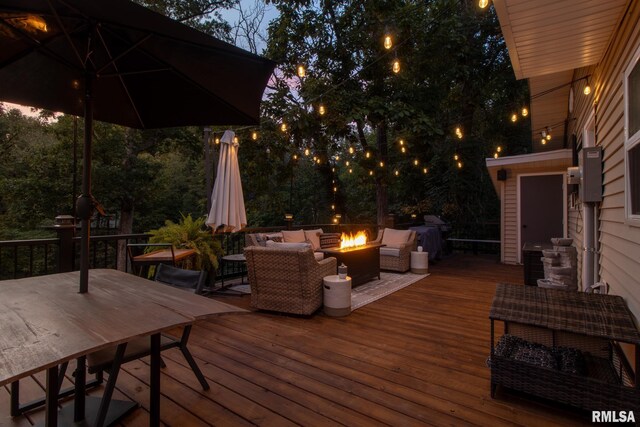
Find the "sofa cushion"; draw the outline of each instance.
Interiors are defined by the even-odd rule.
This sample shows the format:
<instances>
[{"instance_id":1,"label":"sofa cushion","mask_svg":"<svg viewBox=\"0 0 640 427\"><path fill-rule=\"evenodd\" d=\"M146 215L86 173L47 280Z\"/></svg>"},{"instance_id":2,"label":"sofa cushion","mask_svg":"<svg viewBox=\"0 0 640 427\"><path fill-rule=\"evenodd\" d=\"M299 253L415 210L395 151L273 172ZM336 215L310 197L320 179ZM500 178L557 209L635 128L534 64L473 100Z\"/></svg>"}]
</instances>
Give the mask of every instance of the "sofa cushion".
<instances>
[{"instance_id":1,"label":"sofa cushion","mask_svg":"<svg viewBox=\"0 0 640 427\"><path fill-rule=\"evenodd\" d=\"M324 253L320 252L314 252L314 256L317 262L318 261L322 261L324 258Z\"/></svg>"},{"instance_id":2,"label":"sofa cushion","mask_svg":"<svg viewBox=\"0 0 640 427\"><path fill-rule=\"evenodd\" d=\"M398 230L389 228L385 228L384 231L381 243L389 247L393 247L397 248L404 244L408 242L411 235L411 230Z\"/></svg>"},{"instance_id":3,"label":"sofa cushion","mask_svg":"<svg viewBox=\"0 0 640 427\"><path fill-rule=\"evenodd\" d=\"M380 255L387 256L400 257L400 250L399 248L387 247L380 247Z\"/></svg>"},{"instance_id":4,"label":"sofa cushion","mask_svg":"<svg viewBox=\"0 0 640 427\"><path fill-rule=\"evenodd\" d=\"M307 249L311 248L311 245L307 243L301 242L291 243L293 242L276 242L269 240L266 243L266 247L276 248L277 249L290 250L294 250L294 251Z\"/></svg>"},{"instance_id":5,"label":"sofa cushion","mask_svg":"<svg viewBox=\"0 0 640 427\"><path fill-rule=\"evenodd\" d=\"M301 230L283 230L281 233L283 237L283 242L288 243L298 243L305 242L306 238L305 235L304 230L300 229Z\"/></svg>"},{"instance_id":6,"label":"sofa cushion","mask_svg":"<svg viewBox=\"0 0 640 427\"><path fill-rule=\"evenodd\" d=\"M341 233L322 233L319 237L320 248L324 249L337 247L340 245L341 237Z\"/></svg>"},{"instance_id":7,"label":"sofa cushion","mask_svg":"<svg viewBox=\"0 0 640 427\"><path fill-rule=\"evenodd\" d=\"M323 232L324 231L320 228L321 229L308 230L304 230L305 240L311 243L314 250L321 248L320 243L319 237Z\"/></svg>"}]
</instances>

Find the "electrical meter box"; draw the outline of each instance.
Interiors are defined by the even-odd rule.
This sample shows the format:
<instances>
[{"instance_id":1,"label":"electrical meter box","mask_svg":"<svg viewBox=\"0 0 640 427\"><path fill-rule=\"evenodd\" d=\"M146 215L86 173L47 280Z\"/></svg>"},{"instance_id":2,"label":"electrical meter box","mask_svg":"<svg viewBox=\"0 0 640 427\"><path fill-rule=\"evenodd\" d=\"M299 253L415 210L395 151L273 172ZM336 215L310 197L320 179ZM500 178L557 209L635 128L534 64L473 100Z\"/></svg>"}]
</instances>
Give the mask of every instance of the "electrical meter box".
<instances>
[{"instance_id":1,"label":"electrical meter box","mask_svg":"<svg viewBox=\"0 0 640 427\"><path fill-rule=\"evenodd\" d=\"M582 169L580 191L580 197L583 202L602 202L602 151L601 147L588 147L582 149Z\"/></svg>"}]
</instances>

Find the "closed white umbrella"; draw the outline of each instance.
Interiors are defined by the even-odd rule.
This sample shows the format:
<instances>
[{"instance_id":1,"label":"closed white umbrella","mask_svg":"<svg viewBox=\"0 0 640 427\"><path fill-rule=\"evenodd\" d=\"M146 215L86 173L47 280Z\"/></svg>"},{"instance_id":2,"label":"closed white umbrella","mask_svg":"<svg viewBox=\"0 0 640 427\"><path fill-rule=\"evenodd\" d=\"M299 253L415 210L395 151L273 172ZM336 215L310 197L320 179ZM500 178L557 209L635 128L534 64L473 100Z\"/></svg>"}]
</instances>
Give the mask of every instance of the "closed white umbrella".
<instances>
[{"instance_id":1,"label":"closed white umbrella","mask_svg":"<svg viewBox=\"0 0 640 427\"><path fill-rule=\"evenodd\" d=\"M221 146L216 178L212 194L210 212L206 223L216 231L234 232L238 231L246 226L247 222L237 154L239 145L235 140L235 132L226 130L220 140ZM223 225L225 226L220 230L216 229Z\"/></svg>"}]
</instances>

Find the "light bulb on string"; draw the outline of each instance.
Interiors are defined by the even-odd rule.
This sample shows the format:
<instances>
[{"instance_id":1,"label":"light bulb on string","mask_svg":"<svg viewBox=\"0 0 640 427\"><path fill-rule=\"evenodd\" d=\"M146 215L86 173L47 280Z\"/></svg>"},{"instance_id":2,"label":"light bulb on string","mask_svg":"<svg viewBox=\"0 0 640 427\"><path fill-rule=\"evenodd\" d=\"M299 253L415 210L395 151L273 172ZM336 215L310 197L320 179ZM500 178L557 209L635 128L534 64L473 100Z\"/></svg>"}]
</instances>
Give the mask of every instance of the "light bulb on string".
<instances>
[{"instance_id":1,"label":"light bulb on string","mask_svg":"<svg viewBox=\"0 0 640 427\"><path fill-rule=\"evenodd\" d=\"M379 164L381 168L384 167L384 162L382 161L380 161Z\"/></svg>"},{"instance_id":2,"label":"light bulb on string","mask_svg":"<svg viewBox=\"0 0 640 427\"><path fill-rule=\"evenodd\" d=\"M333 191L336 192L337 192L337 187L333 187Z\"/></svg>"},{"instance_id":3,"label":"light bulb on string","mask_svg":"<svg viewBox=\"0 0 640 427\"><path fill-rule=\"evenodd\" d=\"M454 155L454 160L457 161L459 160L459 156L456 152Z\"/></svg>"},{"instance_id":4,"label":"light bulb on string","mask_svg":"<svg viewBox=\"0 0 640 427\"><path fill-rule=\"evenodd\" d=\"M335 210L335 204L332 204L331 207L332 210Z\"/></svg>"},{"instance_id":5,"label":"light bulb on string","mask_svg":"<svg viewBox=\"0 0 640 427\"><path fill-rule=\"evenodd\" d=\"M499 154L502 150L502 147L500 146L499 145L496 149L496 150Z\"/></svg>"},{"instance_id":6,"label":"light bulb on string","mask_svg":"<svg viewBox=\"0 0 640 427\"><path fill-rule=\"evenodd\" d=\"M584 88L583 93L588 96L591 92L591 88L588 82L587 84Z\"/></svg>"},{"instance_id":7,"label":"light bulb on string","mask_svg":"<svg viewBox=\"0 0 640 427\"><path fill-rule=\"evenodd\" d=\"M461 169L463 165L462 162L458 161L457 163L457 167L460 169Z\"/></svg>"},{"instance_id":8,"label":"light bulb on string","mask_svg":"<svg viewBox=\"0 0 640 427\"><path fill-rule=\"evenodd\" d=\"M402 146L404 145L404 140L402 139L399 140L399 145Z\"/></svg>"},{"instance_id":9,"label":"light bulb on string","mask_svg":"<svg viewBox=\"0 0 640 427\"><path fill-rule=\"evenodd\" d=\"M367 159L370 158L371 154L368 150L365 154L365 156Z\"/></svg>"},{"instance_id":10,"label":"light bulb on string","mask_svg":"<svg viewBox=\"0 0 640 427\"><path fill-rule=\"evenodd\" d=\"M371 169L369 172L369 176L373 176L374 174L374 173Z\"/></svg>"},{"instance_id":11,"label":"light bulb on string","mask_svg":"<svg viewBox=\"0 0 640 427\"><path fill-rule=\"evenodd\" d=\"M494 154L494 159L497 159L499 156L497 152L495 153Z\"/></svg>"},{"instance_id":12,"label":"light bulb on string","mask_svg":"<svg viewBox=\"0 0 640 427\"><path fill-rule=\"evenodd\" d=\"M458 138L461 139L463 138L463 135L462 130L460 126L457 126L455 129L455 133Z\"/></svg>"},{"instance_id":13,"label":"light bulb on string","mask_svg":"<svg viewBox=\"0 0 640 427\"><path fill-rule=\"evenodd\" d=\"M423 168L423 174L427 174L428 172L428 168L424 167L426 168Z\"/></svg>"},{"instance_id":14,"label":"light bulb on string","mask_svg":"<svg viewBox=\"0 0 640 427\"><path fill-rule=\"evenodd\" d=\"M399 176L399 171L397 170L394 171L395 176Z\"/></svg>"},{"instance_id":15,"label":"light bulb on string","mask_svg":"<svg viewBox=\"0 0 640 427\"><path fill-rule=\"evenodd\" d=\"M388 50L392 48L393 44L392 38L390 34L386 34L384 37L384 43L383 41L384 48Z\"/></svg>"},{"instance_id":16,"label":"light bulb on string","mask_svg":"<svg viewBox=\"0 0 640 427\"><path fill-rule=\"evenodd\" d=\"M317 158L316 161L317 164L321 164L321 159L319 158Z\"/></svg>"},{"instance_id":17,"label":"light bulb on string","mask_svg":"<svg viewBox=\"0 0 640 427\"><path fill-rule=\"evenodd\" d=\"M349 171L350 175L353 171L353 169L350 168Z\"/></svg>"},{"instance_id":18,"label":"light bulb on string","mask_svg":"<svg viewBox=\"0 0 640 427\"><path fill-rule=\"evenodd\" d=\"M296 160L298 159L298 155L297 154L293 154L293 159Z\"/></svg>"},{"instance_id":19,"label":"light bulb on string","mask_svg":"<svg viewBox=\"0 0 640 427\"><path fill-rule=\"evenodd\" d=\"M313 158L312 158L314 162L317 160L317 156L313 156Z\"/></svg>"},{"instance_id":20,"label":"light bulb on string","mask_svg":"<svg viewBox=\"0 0 640 427\"><path fill-rule=\"evenodd\" d=\"M396 74L398 74L399 73L401 69L400 62L398 59L399 58L395 58L392 64L392 71Z\"/></svg>"},{"instance_id":21,"label":"light bulb on string","mask_svg":"<svg viewBox=\"0 0 640 427\"><path fill-rule=\"evenodd\" d=\"M417 159L414 160L414 165L417 166L418 166L419 162L419 160Z\"/></svg>"},{"instance_id":22,"label":"light bulb on string","mask_svg":"<svg viewBox=\"0 0 640 427\"><path fill-rule=\"evenodd\" d=\"M287 130L287 124L284 122L283 122L280 127L280 128L282 132L286 132Z\"/></svg>"},{"instance_id":23,"label":"light bulb on string","mask_svg":"<svg viewBox=\"0 0 640 427\"><path fill-rule=\"evenodd\" d=\"M252 134L252 140L254 140L254 141L258 139L258 133L255 131L253 131Z\"/></svg>"},{"instance_id":24,"label":"light bulb on string","mask_svg":"<svg viewBox=\"0 0 640 427\"><path fill-rule=\"evenodd\" d=\"M478 6L482 9L488 8L487 7L489 3L489 0L479 0L478 2Z\"/></svg>"},{"instance_id":25,"label":"light bulb on string","mask_svg":"<svg viewBox=\"0 0 640 427\"><path fill-rule=\"evenodd\" d=\"M304 153L305 156L309 156L310 154L310 150L307 148L305 148Z\"/></svg>"},{"instance_id":26,"label":"light bulb on string","mask_svg":"<svg viewBox=\"0 0 640 427\"><path fill-rule=\"evenodd\" d=\"M221 138L217 137L215 139L215 144L218 145L220 144L220 139Z\"/></svg>"},{"instance_id":27,"label":"light bulb on string","mask_svg":"<svg viewBox=\"0 0 640 427\"><path fill-rule=\"evenodd\" d=\"M350 154L353 154L354 153L354 149L351 145L348 150Z\"/></svg>"},{"instance_id":28,"label":"light bulb on string","mask_svg":"<svg viewBox=\"0 0 640 427\"><path fill-rule=\"evenodd\" d=\"M321 116L325 114L326 112L325 108L323 104L320 104L318 108L318 112Z\"/></svg>"},{"instance_id":29,"label":"light bulb on string","mask_svg":"<svg viewBox=\"0 0 640 427\"><path fill-rule=\"evenodd\" d=\"M302 65L298 65L297 68L297 75L301 78L305 77L306 75L306 70L304 66Z\"/></svg>"},{"instance_id":30,"label":"light bulb on string","mask_svg":"<svg viewBox=\"0 0 640 427\"><path fill-rule=\"evenodd\" d=\"M236 145L237 144L239 143L239 140L237 136L234 136L233 141Z\"/></svg>"},{"instance_id":31,"label":"light bulb on string","mask_svg":"<svg viewBox=\"0 0 640 427\"><path fill-rule=\"evenodd\" d=\"M350 164L351 163L347 160L346 162L345 160L345 166L347 166L347 168Z\"/></svg>"},{"instance_id":32,"label":"light bulb on string","mask_svg":"<svg viewBox=\"0 0 640 427\"><path fill-rule=\"evenodd\" d=\"M404 153L406 152L406 150L404 146L402 147L401 148L401 152Z\"/></svg>"},{"instance_id":33,"label":"light bulb on string","mask_svg":"<svg viewBox=\"0 0 640 427\"><path fill-rule=\"evenodd\" d=\"M542 138L541 140L541 144L544 145L546 145L547 141L546 138Z\"/></svg>"},{"instance_id":34,"label":"light bulb on string","mask_svg":"<svg viewBox=\"0 0 640 427\"><path fill-rule=\"evenodd\" d=\"M522 106L521 114L523 117L527 117L529 113L529 111L527 107L525 105L523 108Z\"/></svg>"}]
</instances>

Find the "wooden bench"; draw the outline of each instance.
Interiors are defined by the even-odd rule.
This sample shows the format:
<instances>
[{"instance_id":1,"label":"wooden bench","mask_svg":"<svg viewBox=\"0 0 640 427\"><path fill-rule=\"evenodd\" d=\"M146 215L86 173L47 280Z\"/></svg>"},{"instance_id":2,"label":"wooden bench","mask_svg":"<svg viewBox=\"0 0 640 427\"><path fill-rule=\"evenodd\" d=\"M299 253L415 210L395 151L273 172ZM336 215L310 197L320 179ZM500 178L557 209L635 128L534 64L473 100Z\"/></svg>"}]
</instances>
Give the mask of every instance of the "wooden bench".
<instances>
[{"instance_id":1,"label":"wooden bench","mask_svg":"<svg viewBox=\"0 0 640 427\"><path fill-rule=\"evenodd\" d=\"M450 252L454 249L454 245L461 245L466 253L466 249L469 245L473 253L476 254L478 253L478 247L481 245L485 245L489 246L498 245L498 254L500 251L499 246L501 242L500 240L486 239L480 239L458 238L448 238L447 241L448 248L448 252Z\"/></svg>"}]
</instances>

